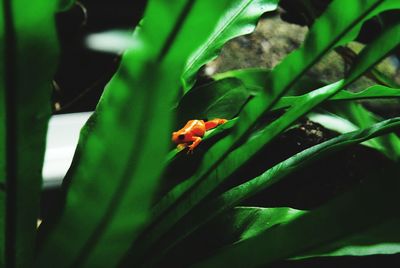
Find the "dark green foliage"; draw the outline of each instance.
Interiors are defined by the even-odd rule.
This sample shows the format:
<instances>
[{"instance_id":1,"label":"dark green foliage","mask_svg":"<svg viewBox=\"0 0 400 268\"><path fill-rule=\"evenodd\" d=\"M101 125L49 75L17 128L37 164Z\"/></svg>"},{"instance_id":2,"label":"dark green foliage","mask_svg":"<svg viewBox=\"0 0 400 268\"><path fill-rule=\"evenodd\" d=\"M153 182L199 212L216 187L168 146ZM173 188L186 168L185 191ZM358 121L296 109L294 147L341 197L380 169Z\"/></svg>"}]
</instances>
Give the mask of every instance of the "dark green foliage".
<instances>
[{"instance_id":1,"label":"dark green foliage","mask_svg":"<svg viewBox=\"0 0 400 268\"><path fill-rule=\"evenodd\" d=\"M175 111L177 115L177 128L184 125L189 120L196 118L206 119L210 120L216 118L232 119L238 115L241 109L253 94L240 80L233 78L229 78L214 82L209 84L202 86L193 89L183 96L178 105Z\"/></svg>"},{"instance_id":2,"label":"dark green foliage","mask_svg":"<svg viewBox=\"0 0 400 268\"><path fill-rule=\"evenodd\" d=\"M0 266L17 267L26 267L33 262L36 233L36 222L38 213L41 184L41 172L43 161L47 124L51 110L49 101L51 92L51 80L56 68L58 48L54 22L54 15L58 5L53 1L13 1L3 0L0 6L0 59L0 110L2 126L0 131L1 143L1 190L0 227L2 231L0 246Z\"/></svg>"},{"instance_id":3,"label":"dark green foliage","mask_svg":"<svg viewBox=\"0 0 400 268\"><path fill-rule=\"evenodd\" d=\"M254 267L299 254L301 252L318 252L318 248L328 256L331 251L335 256L335 250L348 246L344 251L353 255L351 248L359 246L358 251L359 255L370 254L369 250L375 247L377 253L385 253L376 245L362 248L363 244L388 242L395 244L398 251L399 235L389 237L385 231L394 232L394 226L400 221L397 206L398 200L399 182L396 178L400 175L398 167L387 171L388 178L380 179L372 175L369 182L364 187L358 188L319 208L287 222L282 222L279 226L262 231L256 236L225 248L215 256L196 266L200 267L219 267L223 264L235 267L249 266ZM370 197L377 191L382 193L377 200ZM394 253L389 249L387 253Z\"/></svg>"},{"instance_id":4,"label":"dark green foliage","mask_svg":"<svg viewBox=\"0 0 400 268\"><path fill-rule=\"evenodd\" d=\"M387 161L387 166L395 166L400 156L399 117L383 119L355 101L400 97L396 84L381 76L380 83L356 93L346 91L350 85L395 50L400 45L400 23L388 23L356 56L345 77L328 85L304 76L306 72L330 51L356 39L363 23L387 10L400 10L399 0L334 0L314 22L302 46L286 57L272 70L257 69L237 70L213 76L209 84L196 85L196 75L201 67L217 56L224 43L236 36L251 33L263 12L277 10L278 0L182 0L176 1L150 0L141 25L133 32L131 48L124 52L119 69L108 84L94 113L82 130L75 157L65 180L57 209L40 226L38 243L35 248L35 228L40 190L40 171L43 159L46 124L49 117L50 82L56 65L57 46L53 18L55 12L70 7L74 1L34 1L30 2L3 0L0 10L0 49L4 59L0 64L1 136L0 225L0 264L12 267L96 267L213 266L253 267L281 260L325 256L392 254L400 252L397 199L400 189L397 180L399 171L397 167L365 176L365 185L349 189L317 208L306 211L288 207L246 207L243 202L315 163L327 161L325 157L360 143L373 149ZM279 158L270 145L296 127L306 116L339 133L336 137L303 147ZM202 142L192 155L171 148L171 132L183 126L189 119L227 118L228 122L206 133ZM201 238L208 243L206 249L196 251ZM173 259L181 252L187 252L181 260Z\"/></svg>"}]
</instances>

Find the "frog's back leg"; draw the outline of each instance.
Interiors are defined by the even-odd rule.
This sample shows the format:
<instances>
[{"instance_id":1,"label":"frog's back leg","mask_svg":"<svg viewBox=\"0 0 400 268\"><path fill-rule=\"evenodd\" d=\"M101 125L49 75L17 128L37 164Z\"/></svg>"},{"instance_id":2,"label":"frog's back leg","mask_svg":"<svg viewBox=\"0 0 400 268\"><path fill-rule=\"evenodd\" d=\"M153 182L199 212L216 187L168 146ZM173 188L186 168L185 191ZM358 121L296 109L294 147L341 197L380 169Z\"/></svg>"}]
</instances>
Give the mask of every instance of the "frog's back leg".
<instances>
[{"instance_id":1,"label":"frog's back leg","mask_svg":"<svg viewBox=\"0 0 400 268\"><path fill-rule=\"evenodd\" d=\"M225 119L221 119L218 118L205 122L205 126L206 130L212 129L218 126L227 122L227 120Z\"/></svg>"}]
</instances>

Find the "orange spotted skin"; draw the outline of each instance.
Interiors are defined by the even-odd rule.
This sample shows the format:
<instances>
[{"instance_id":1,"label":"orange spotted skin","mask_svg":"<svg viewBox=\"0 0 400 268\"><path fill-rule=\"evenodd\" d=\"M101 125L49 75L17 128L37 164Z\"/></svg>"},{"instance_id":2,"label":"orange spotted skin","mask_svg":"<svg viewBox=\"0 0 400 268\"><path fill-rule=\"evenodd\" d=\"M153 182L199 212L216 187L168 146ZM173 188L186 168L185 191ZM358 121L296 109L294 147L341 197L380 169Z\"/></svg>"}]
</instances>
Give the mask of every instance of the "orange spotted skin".
<instances>
[{"instance_id":1,"label":"orange spotted skin","mask_svg":"<svg viewBox=\"0 0 400 268\"><path fill-rule=\"evenodd\" d=\"M209 121L197 120L189 120L183 128L177 131L172 133L172 141L177 144L178 144L177 149L181 149L189 147L189 152L193 152L194 149L198 146L202 139L206 131L216 127L228 121L225 119L221 119L217 118Z\"/></svg>"}]
</instances>

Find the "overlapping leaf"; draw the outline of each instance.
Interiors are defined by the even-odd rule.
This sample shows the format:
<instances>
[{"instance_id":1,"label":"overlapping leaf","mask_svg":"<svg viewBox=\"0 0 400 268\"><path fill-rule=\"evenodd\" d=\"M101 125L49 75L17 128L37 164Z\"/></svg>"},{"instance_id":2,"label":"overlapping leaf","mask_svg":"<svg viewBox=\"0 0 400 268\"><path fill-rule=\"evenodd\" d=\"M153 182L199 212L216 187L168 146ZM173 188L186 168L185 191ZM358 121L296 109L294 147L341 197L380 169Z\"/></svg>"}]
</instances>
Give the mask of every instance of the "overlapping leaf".
<instances>
[{"instance_id":1,"label":"overlapping leaf","mask_svg":"<svg viewBox=\"0 0 400 268\"><path fill-rule=\"evenodd\" d=\"M254 195L282 179L293 172L307 166L309 163L322 158L327 155L336 152L354 144L359 143L395 130L400 129L400 118L394 118L376 124L369 128L355 131L341 135L335 138L307 149L293 156L269 169L259 176L226 192L216 199L206 202L198 207L180 222L164 237L163 241L158 243L154 252L160 252L159 254L165 254L190 234L221 213L237 205L242 201ZM152 256L157 259L157 254Z\"/></svg>"},{"instance_id":2,"label":"overlapping leaf","mask_svg":"<svg viewBox=\"0 0 400 268\"><path fill-rule=\"evenodd\" d=\"M183 183L176 187L159 202L155 208L154 217L157 221L159 216L163 216L163 220L154 225L141 246L142 250L146 248L156 241L219 185L235 171L235 167L243 166L249 159L253 155L302 115L306 113L323 101L329 98L354 80L384 57L397 46L400 41L399 29L398 25L388 29L372 44L367 47L359 56L359 60L354 66L352 71L346 79L310 93L307 99L293 107L283 116L270 125L263 131L252 137L244 144L228 155L230 149L240 144L258 118L273 106L278 98L292 86L311 65L330 49L349 40L349 35L354 36L355 31L360 27L360 22L375 14L385 8L398 8L400 4L393 1L367 1L369 3L353 2L358 7L339 18L335 16L342 8L342 1L338 0L331 4L326 14L319 19L311 30L304 46L290 55L270 73L270 84L266 89L268 93L258 95L246 106L232 134L216 143L205 155L201 165L196 173ZM325 32L332 32L328 37ZM384 40L385 46L381 46Z\"/></svg>"},{"instance_id":3,"label":"overlapping leaf","mask_svg":"<svg viewBox=\"0 0 400 268\"><path fill-rule=\"evenodd\" d=\"M168 5L163 1L152 1L149 6L146 24L137 30L134 36L142 46L137 47L135 51L126 51L118 71L106 88L96 112L82 133L77 156L68 177L67 192L64 209L56 220L44 223L37 262L37 266L57 267L86 266L90 267L105 266L111 267L116 265L121 257L129 247L132 239L147 219L149 207L163 166L151 163L162 163L167 152L171 125L171 117L170 104L179 86L179 78L182 65L179 61L166 61L162 64L169 47L175 36L175 27L179 22L179 17L189 1L177 1Z\"/></svg>"},{"instance_id":4,"label":"overlapping leaf","mask_svg":"<svg viewBox=\"0 0 400 268\"><path fill-rule=\"evenodd\" d=\"M47 124L51 111L50 99L51 89L51 81L57 65L56 60L58 49L54 23L54 15L58 4L53 1L12 1L2 0L0 6L0 59L0 117L2 122L1 133L1 166L2 170L1 189L1 221L0 226L2 234L0 238L0 266L17 267L27 267L32 263L36 236L36 224L39 207L39 202L41 186L41 172L44 155ZM36 67L32 69L32 62Z\"/></svg>"},{"instance_id":5,"label":"overlapping leaf","mask_svg":"<svg viewBox=\"0 0 400 268\"><path fill-rule=\"evenodd\" d=\"M237 243L258 235L268 229L273 228L280 224L291 221L296 218L306 213L306 211L294 209L286 207L271 208L253 207L244 207L240 206L229 209L209 222L181 243L170 252L164 256L164 262L159 263L155 262L153 266L161 266L165 265L177 267L186 267L198 260L214 253L220 248L232 244ZM155 261L160 254L156 254L156 258L151 258L151 261ZM171 246L170 244L165 248L159 247L162 251ZM175 258L170 256L180 256L180 258Z\"/></svg>"},{"instance_id":6,"label":"overlapping leaf","mask_svg":"<svg viewBox=\"0 0 400 268\"><path fill-rule=\"evenodd\" d=\"M385 253L398 252L399 246L397 229L393 234L393 224L399 223L399 216L397 207L400 185L398 180L399 172L398 168L394 168L386 173L388 177L382 178L380 174L375 174L367 184L360 189L356 189L333 201L288 223L284 223L277 227L266 231L254 237L239 243L228 246L210 258L195 267L218 267L222 264L241 268L244 264L248 267L255 267L267 264L277 260L293 257L297 255L326 247L332 250L345 240L352 249L357 248L358 254L365 255L377 253ZM383 250L383 241L393 245L391 250ZM375 243L381 241L381 248L377 245L367 246L359 243ZM365 237L357 239L358 234ZM370 198L375 195L379 198ZM251 254L252 258L246 258Z\"/></svg>"},{"instance_id":7,"label":"overlapping leaf","mask_svg":"<svg viewBox=\"0 0 400 268\"><path fill-rule=\"evenodd\" d=\"M68 176L67 192L65 208L56 221L43 225L43 236L37 265L86 266L114 266L127 249L148 216L149 206L161 172L169 141L171 114L169 107L179 85L183 67L190 53L202 44L220 21L229 14L231 1L195 1L191 0L170 2L154 0L149 2L143 23L135 32L134 37L137 40L135 50L125 53L120 69L107 87L95 114L82 134L77 156ZM197 14L207 14L207 20Z\"/></svg>"},{"instance_id":8,"label":"overlapping leaf","mask_svg":"<svg viewBox=\"0 0 400 268\"><path fill-rule=\"evenodd\" d=\"M222 47L227 41L237 36L247 34L253 31L260 16L265 12L275 10L278 2L277 0L236 0L227 2L225 14L219 20L213 31L209 32L203 42L192 52L188 58L182 77L185 92L191 88L195 80L195 76L198 70L205 64L215 58ZM206 10L208 14L211 10Z\"/></svg>"},{"instance_id":9,"label":"overlapping leaf","mask_svg":"<svg viewBox=\"0 0 400 268\"><path fill-rule=\"evenodd\" d=\"M400 98L400 89L377 85L368 88L358 93L354 93L344 90L333 96L329 101L363 100L377 98ZM378 121L373 114L362 107L354 103L338 104L333 103L329 106L344 118L344 120L348 119L358 126L361 127L365 127L377 122ZM257 88L260 90L266 81L266 76L269 72L268 70L255 68L257 69L250 69L231 71L217 75L214 77L220 81L227 78L235 78L239 79L249 88ZM398 158L400 145L399 140L394 134L390 134L386 137L381 137L368 142L372 147L381 151L390 158L394 159ZM280 99L272 109L280 109L289 107L301 100L305 96L287 96ZM297 83L295 88L304 88L305 84L309 88L313 88L313 84L306 80L305 83ZM342 124L337 125L336 129L331 125L330 129L337 131ZM319 116L319 120L323 118L328 119L327 115L323 117ZM317 121L323 125L326 121ZM333 119L337 122L337 118Z\"/></svg>"},{"instance_id":10,"label":"overlapping leaf","mask_svg":"<svg viewBox=\"0 0 400 268\"><path fill-rule=\"evenodd\" d=\"M400 218L394 218L396 219L386 221L363 232L356 232L352 235L347 236L337 240L324 246L319 247L313 251L304 253L300 256L295 257L295 259L301 259L314 257L349 256L364 256L382 254L396 254L400 253L400 237L398 227L400 223Z\"/></svg>"}]
</instances>

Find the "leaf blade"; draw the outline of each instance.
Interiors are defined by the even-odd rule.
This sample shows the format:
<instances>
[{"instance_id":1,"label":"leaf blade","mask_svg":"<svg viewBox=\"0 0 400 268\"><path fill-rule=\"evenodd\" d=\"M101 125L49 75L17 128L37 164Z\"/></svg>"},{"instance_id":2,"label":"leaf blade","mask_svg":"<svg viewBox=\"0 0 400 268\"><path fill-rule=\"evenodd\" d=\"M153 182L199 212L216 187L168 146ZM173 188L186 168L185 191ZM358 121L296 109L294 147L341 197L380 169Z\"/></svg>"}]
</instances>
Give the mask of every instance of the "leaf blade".
<instances>
[{"instance_id":1,"label":"leaf blade","mask_svg":"<svg viewBox=\"0 0 400 268\"><path fill-rule=\"evenodd\" d=\"M202 66L216 57L223 44L229 40L240 35L248 34L254 30L256 22L262 13L274 10L277 8L277 0L244 0L236 0L230 2L229 13L226 17L220 20L210 35L206 39L200 47L190 55L186 64L182 77L184 90L188 91L194 83L196 73Z\"/></svg>"},{"instance_id":2,"label":"leaf blade","mask_svg":"<svg viewBox=\"0 0 400 268\"><path fill-rule=\"evenodd\" d=\"M76 155L64 186L66 191L65 206L59 215L41 225L42 236L36 265L61 267L78 266L96 267L100 265L115 266L121 257L129 247L132 239L147 219L150 205L163 165L148 167L153 162L162 163L167 152L172 116L169 106L178 88L181 65L179 61L169 61L165 59L169 44L174 42L181 12L190 1L176 1L172 4L154 0L149 3L146 23L139 27L133 37L141 44L136 51L128 51L124 54L120 68L107 87L95 112L82 131ZM125 210L132 210L137 214L133 218ZM160 14L168 23L160 23ZM153 75L159 75L159 79L153 79ZM159 151L155 156L149 152ZM115 243L116 238L121 238L119 242ZM173 67L171 72L166 66ZM158 65L156 60L164 62ZM160 123L151 124L153 120ZM132 87L136 91L132 95Z\"/></svg>"},{"instance_id":3,"label":"leaf blade","mask_svg":"<svg viewBox=\"0 0 400 268\"><path fill-rule=\"evenodd\" d=\"M273 261L290 257L305 251L311 250L353 234L392 220L399 220L398 215L393 213L393 204L396 203L398 193L400 185L394 178L400 174L398 168L391 170L391 178L385 178L384 184L379 180L377 174L370 180L368 184L360 189L356 189L325 205L298 218L293 221L269 230L258 236L240 243L227 247L212 257L200 263L195 267L217 267L223 261L235 267L240 267L243 263L243 256L247 256L252 253L252 259L246 259L246 266L252 267L273 262ZM380 200L371 200L370 195L380 193ZM282 243L270 243L273 238L278 239ZM322 224L324 228L315 228L316 223ZM268 254L264 254L267 248ZM372 216L371 210L375 211Z\"/></svg>"},{"instance_id":4,"label":"leaf blade","mask_svg":"<svg viewBox=\"0 0 400 268\"><path fill-rule=\"evenodd\" d=\"M55 70L58 47L53 19L56 11L56 3L49 1L31 1L27 4L22 1L2 1L0 11L2 19L0 25L1 52L2 54L0 84L1 96L0 111L4 124L1 129L2 149L1 158L3 174L7 186L5 199L2 195L5 206L1 209L2 219L1 228L5 236L5 247L2 239L0 264L8 266L28 266L33 260L36 232L36 224L39 211L39 205L41 186L41 172L44 156L47 123L51 112L49 97L51 93L50 83ZM32 62L36 64L37 68L31 69Z\"/></svg>"},{"instance_id":5,"label":"leaf blade","mask_svg":"<svg viewBox=\"0 0 400 268\"><path fill-rule=\"evenodd\" d=\"M183 183L173 189L155 206L153 217L155 221L162 216L163 220L151 226L145 241L141 246L141 250L145 250L158 239L191 210L194 206L198 204L232 173L232 167L240 166L247 161L249 155L253 155L299 117L333 95L353 81L385 56L390 51L398 45L400 36L395 34L400 30L399 24L386 31L373 43L368 46L359 56L361 60L353 66L353 70L347 78L328 86L320 91L311 92L308 100L301 104L309 103L304 107L298 105L294 110L293 108L282 117L269 126L267 131L257 137L257 141L253 138L241 147L246 147L246 154L239 150L229 153L234 147L239 145L249 133L258 119L273 106L281 95L290 89L294 82L298 81L303 73L328 50L348 39L351 32L360 27L360 23L384 8L392 8L399 7L399 3L392 1L370 1L364 6L362 2L355 3L361 6L359 10L349 11L352 15L343 20L334 15L342 9L343 4L342 0L337 0L330 7L326 15L321 17L314 26L316 30L311 32L303 47L291 54L270 73L271 85L268 89L269 96L265 93L257 96L250 101L240 115L241 120L236 124L232 134L214 144L206 154L197 172ZM324 42L316 44L318 37L314 32L326 31L325 23L332 24L333 22L338 23L340 27L329 30L338 32L334 37L328 36ZM387 41L387 50L376 50L382 39ZM219 177L215 176L214 167L225 165L218 173ZM350 26L343 24L346 20L350 21ZM304 60L305 64L295 63ZM285 116L291 120L284 120ZM143 253L138 250L137 254ZM387 38L394 36L397 38Z\"/></svg>"}]
</instances>

